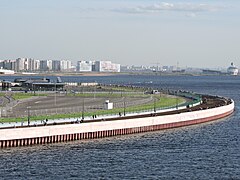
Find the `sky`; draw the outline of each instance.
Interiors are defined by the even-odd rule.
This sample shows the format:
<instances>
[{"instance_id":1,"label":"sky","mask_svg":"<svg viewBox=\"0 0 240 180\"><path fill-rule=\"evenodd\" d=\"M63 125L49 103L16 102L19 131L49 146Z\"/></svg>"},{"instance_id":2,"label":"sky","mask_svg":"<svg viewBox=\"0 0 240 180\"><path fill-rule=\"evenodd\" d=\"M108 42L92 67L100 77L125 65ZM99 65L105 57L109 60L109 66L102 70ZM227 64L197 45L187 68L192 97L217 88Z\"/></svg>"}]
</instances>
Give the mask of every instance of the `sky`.
<instances>
[{"instance_id":1,"label":"sky","mask_svg":"<svg viewBox=\"0 0 240 180\"><path fill-rule=\"evenodd\" d=\"M240 0L166 0L161 1L153 0L40 0L0 0L0 59L15 59L19 57L28 57L36 59L67 59L75 62L81 60L107 60L124 65L178 65L182 67L216 68L229 66L232 61L240 68Z\"/></svg>"}]
</instances>

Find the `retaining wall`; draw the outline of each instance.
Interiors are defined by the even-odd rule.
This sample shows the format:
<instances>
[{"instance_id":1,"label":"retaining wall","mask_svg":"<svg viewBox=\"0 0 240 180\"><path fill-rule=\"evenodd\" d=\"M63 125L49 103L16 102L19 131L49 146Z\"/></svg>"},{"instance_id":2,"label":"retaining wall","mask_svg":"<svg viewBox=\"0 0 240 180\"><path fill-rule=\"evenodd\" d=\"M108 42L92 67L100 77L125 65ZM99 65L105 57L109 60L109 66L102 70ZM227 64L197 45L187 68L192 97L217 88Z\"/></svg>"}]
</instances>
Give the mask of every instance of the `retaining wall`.
<instances>
[{"instance_id":1,"label":"retaining wall","mask_svg":"<svg viewBox=\"0 0 240 180\"><path fill-rule=\"evenodd\" d=\"M179 127L184 126L206 122L214 120L225 117L231 114L234 110L234 103L232 100L232 103L228 105L209 109L183 113L170 115L160 116L155 116L140 118L120 120L108 121L74 124L60 125L56 125L36 127L19 128L1 129L0 132L0 147L11 147L50 143L61 142L84 139L100 138L112 136L152 131L163 129Z\"/></svg>"}]
</instances>

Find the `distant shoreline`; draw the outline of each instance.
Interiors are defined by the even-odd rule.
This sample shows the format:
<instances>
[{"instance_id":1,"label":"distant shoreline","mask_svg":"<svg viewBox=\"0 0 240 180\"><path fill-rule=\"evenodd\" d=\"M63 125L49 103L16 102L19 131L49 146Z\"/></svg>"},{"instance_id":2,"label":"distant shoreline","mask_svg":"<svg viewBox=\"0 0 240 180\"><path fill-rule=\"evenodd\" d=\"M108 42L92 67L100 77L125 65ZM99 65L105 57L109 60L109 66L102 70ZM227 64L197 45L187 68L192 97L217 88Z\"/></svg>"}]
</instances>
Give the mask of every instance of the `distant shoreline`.
<instances>
[{"instance_id":1,"label":"distant shoreline","mask_svg":"<svg viewBox=\"0 0 240 180\"><path fill-rule=\"evenodd\" d=\"M23 73L7 74L1 74L0 76L112 76L120 74L118 73L104 73L106 72L101 73L97 72L97 73L88 72L90 73L80 72L79 73L71 72L67 73L63 72L55 72L57 73L51 72L53 73L49 72L51 73Z\"/></svg>"},{"instance_id":2,"label":"distant shoreline","mask_svg":"<svg viewBox=\"0 0 240 180\"><path fill-rule=\"evenodd\" d=\"M106 76L125 75L145 75L166 76L230 76L232 75L224 74L207 74L189 73L158 73L140 72L55 72L37 73L27 73L27 72L25 73L6 74L0 74L0 77L11 76L50 76L86 76L84 77L91 76ZM240 76L238 75L237 75L235 76Z\"/></svg>"}]
</instances>

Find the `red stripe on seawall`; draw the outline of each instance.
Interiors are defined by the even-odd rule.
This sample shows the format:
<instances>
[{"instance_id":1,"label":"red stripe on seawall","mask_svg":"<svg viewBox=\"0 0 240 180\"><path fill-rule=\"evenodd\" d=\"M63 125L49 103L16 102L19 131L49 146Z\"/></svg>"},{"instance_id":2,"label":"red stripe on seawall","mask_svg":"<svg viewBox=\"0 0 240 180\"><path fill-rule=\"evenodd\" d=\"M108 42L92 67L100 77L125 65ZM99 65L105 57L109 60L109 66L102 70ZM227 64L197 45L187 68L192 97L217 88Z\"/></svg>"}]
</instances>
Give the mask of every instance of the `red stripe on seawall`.
<instances>
[{"instance_id":1,"label":"red stripe on seawall","mask_svg":"<svg viewBox=\"0 0 240 180\"><path fill-rule=\"evenodd\" d=\"M0 143L0 148L8 147L25 146L36 144L40 144L51 143L69 141L83 139L89 139L106 137L119 135L123 135L135 133L139 133L143 132L160 130L174 128L193 125L212 121L226 117L232 114L234 110L231 110L231 111L221 114L205 118L198 119L186 121L177 122L164 124L155 125L140 127L121 129L109 130L93 132L88 132L77 134L68 134L60 135L45 137L40 137L25 139L1 140Z\"/></svg>"},{"instance_id":2,"label":"red stripe on seawall","mask_svg":"<svg viewBox=\"0 0 240 180\"><path fill-rule=\"evenodd\" d=\"M185 121L173 123L166 124L169 125L170 125L170 127L168 126L170 128L174 128L179 127L192 125L197 124L208 122L212 121L226 117L230 115L235 111L233 110L230 111L219 115L218 115L205 118L197 119L195 120ZM169 128L164 128L167 129Z\"/></svg>"}]
</instances>

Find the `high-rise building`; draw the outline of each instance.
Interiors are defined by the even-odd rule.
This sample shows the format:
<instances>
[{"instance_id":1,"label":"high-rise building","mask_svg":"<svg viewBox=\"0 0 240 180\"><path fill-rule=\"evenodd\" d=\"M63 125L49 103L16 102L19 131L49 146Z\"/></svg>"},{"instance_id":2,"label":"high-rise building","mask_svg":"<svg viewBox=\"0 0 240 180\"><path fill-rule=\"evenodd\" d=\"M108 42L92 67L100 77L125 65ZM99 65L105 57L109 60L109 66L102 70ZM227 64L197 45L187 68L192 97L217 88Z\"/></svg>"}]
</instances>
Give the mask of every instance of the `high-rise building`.
<instances>
[{"instance_id":1,"label":"high-rise building","mask_svg":"<svg viewBox=\"0 0 240 180\"><path fill-rule=\"evenodd\" d=\"M3 70L5 63L5 61L4 60L0 60L0 68L2 68Z\"/></svg>"},{"instance_id":2,"label":"high-rise building","mask_svg":"<svg viewBox=\"0 0 240 180\"><path fill-rule=\"evenodd\" d=\"M16 59L16 71L20 71L24 70L24 65L25 67L24 63L25 65L25 58L20 58Z\"/></svg>"},{"instance_id":3,"label":"high-rise building","mask_svg":"<svg viewBox=\"0 0 240 180\"><path fill-rule=\"evenodd\" d=\"M16 66L16 60L0 60L0 68L10 70L15 70Z\"/></svg>"},{"instance_id":4,"label":"high-rise building","mask_svg":"<svg viewBox=\"0 0 240 180\"><path fill-rule=\"evenodd\" d=\"M15 60L0 60L0 68L6 69L9 70L14 70L18 72L22 72L47 71L63 71L61 72L68 71L76 71L76 67L72 66L72 62L69 60L37 60L30 58L18 58ZM112 61L78 61L77 64L77 71L82 72L89 72L93 71L102 72L120 72L120 64L116 64L111 62Z\"/></svg>"},{"instance_id":5,"label":"high-rise building","mask_svg":"<svg viewBox=\"0 0 240 180\"><path fill-rule=\"evenodd\" d=\"M28 67L28 71L34 72L32 71L38 71L40 67L40 60L30 59L29 58L28 65L29 63Z\"/></svg>"},{"instance_id":6,"label":"high-rise building","mask_svg":"<svg viewBox=\"0 0 240 180\"><path fill-rule=\"evenodd\" d=\"M52 60L40 60L40 71L51 71L52 69Z\"/></svg>"},{"instance_id":7,"label":"high-rise building","mask_svg":"<svg viewBox=\"0 0 240 180\"><path fill-rule=\"evenodd\" d=\"M60 70L63 71L69 71L71 68L71 61L69 60L61 60L60 63Z\"/></svg>"},{"instance_id":8,"label":"high-rise building","mask_svg":"<svg viewBox=\"0 0 240 180\"><path fill-rule=\"evenodd\" d=\"M94 69L92 68L93 62L92 61L78 61L77 64L77 71L82 72L90 72Z\"/></svg>"},{"instance_id":9,"label":"high-rise building","mask_svg":"<svg viewBox=\"0 0 240 180\"><path fill-rule=\"evenodd\" d=\"M55 71L60 71L61 69L61 65L60 60L53 60L52 63L52 70Z\"/></svg>"},{"instance_id":10,"label":"high-rise building","mask_svg":"<svg viewBox=\"0 0 240 180\"><path fill-rule=\"evenodd\" d=\"M115 64L110 61L96 61L95 64L95 70L99 72L120 72L120 64Z\"/></svg>"},{"instance_id":11,"label":"high-rise building","mask_svg":"<svg viewBox=\"0 0 240 180\"><path fill-rule=\"evenodd\" d=\"M14 70L19 71L31 71L31 67L33 63L32 63L34 60L30 58L19 58L17 59L16 60L16 69Z\"/></svg>"},{"instance_id":12,"label":"high-rise building","mask_svg":"<svg viewBox=\"0 0 240 180\"><path fill-rule=\"evenodd\" d=\"M4 68L10 70L15 70L16 68L16 60L5 60L5 63Z\"/></svg>"}]
</instances>

